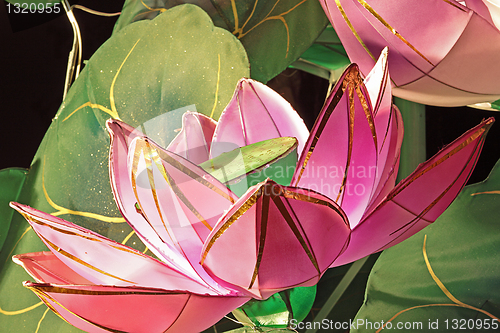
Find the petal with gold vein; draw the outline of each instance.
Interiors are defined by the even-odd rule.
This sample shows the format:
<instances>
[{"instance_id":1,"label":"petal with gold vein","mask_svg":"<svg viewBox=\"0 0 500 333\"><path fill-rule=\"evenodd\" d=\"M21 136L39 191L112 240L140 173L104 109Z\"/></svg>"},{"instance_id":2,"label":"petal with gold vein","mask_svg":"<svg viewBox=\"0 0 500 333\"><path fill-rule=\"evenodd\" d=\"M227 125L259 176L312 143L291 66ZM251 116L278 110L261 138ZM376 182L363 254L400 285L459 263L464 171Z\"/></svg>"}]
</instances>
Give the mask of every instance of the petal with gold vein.
<instances>
[{"instance_id":1,"label":"petal with gold vein","mask_svg":"<svg viewBox=\"0 0 500 333\"><path fill-rule=\"evenodd\" d=\"M464 134L439 152L429 160L422 164L410 175L396 186L378 206L374 209L353 229L350 243L348 248L333 265L335 266L343 265L397 244L411 236L435 220L449 205L455 198L466 183L476 163L484 142L486 134L493 123L495 118L489 118Z\"/></svg>"}]
</instances>

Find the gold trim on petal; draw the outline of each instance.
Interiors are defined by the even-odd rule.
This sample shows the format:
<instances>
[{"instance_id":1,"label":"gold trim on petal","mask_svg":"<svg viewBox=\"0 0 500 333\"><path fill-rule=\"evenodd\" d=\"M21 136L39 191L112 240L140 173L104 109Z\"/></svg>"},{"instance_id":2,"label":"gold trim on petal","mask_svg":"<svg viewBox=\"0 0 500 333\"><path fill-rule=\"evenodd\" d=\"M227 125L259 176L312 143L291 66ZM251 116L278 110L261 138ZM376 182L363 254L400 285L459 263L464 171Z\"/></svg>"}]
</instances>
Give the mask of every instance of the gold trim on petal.
<instances>
[{"instance_id":1,"label":"gold trim on petal","mask_svg":"<svg viewBox=\"0 0 500 333\"><path fill-rule=\"evenodd\" d=\"M27 213L23 211L23 212L19 211L25 219L32 222L49 228L63 234L80 237L87 240L99 242L103 243L111 247L121 251L137 255L137 253L133 250L127 247L121 247L117 245L110 244L106 244L103 240L90 234L85 236L77 233L73 231L62 229L33 217ZM70 228L72 227L67 227Z\"/></svg>"},{"instance_id":2,"label":"gold trim on petal","mask_svg":"<svg viewBox=\"0 0 500 333\"><path fill-rule=\"evenodd\" d=\"M378 147L377 138L374 119L373 115L370 111L370 107L364 95L361 91L360 87L359 85L355 87L355 88L358 98L361 104L363 110L365 114L366 119L371 131L373 139L375 146L375 150Z\"/></svg>"},{"instance_id":3,"label":"gold trim on petal","mask_svg":"<svg viewBox=\"0 0 500 333\"><path fill-rule=\"evenodd\" d=\"M350 225L348 221L347 217L343 211L337 206L332 205L330 202L316 198L313 198L310 196L299 193L293 192L289 190L285 189L283 189L283 197L290 199L298 200L308 202L315 204L322 205L328 207L333 210L336 211L343 220L346 225L348 226Z\"/></svg>"},{"instance_id":4,"label":"gold trim on petal","mask_svg":"<svg viewBox=\"0 0 500 333\"><path fill-rule=\"evenodd\" d=\"M93 296L99 295L104 296L109 296L140 295L150 295L154 296L171 295L184 295L189 294L189 292L185 292L165 290L158 289L152 290L147 290L150 288L139 287L117 286L112 286L116 289L121 288L124 290L122 291L116 291L118 290L111 291L79 289L75 288L69 288L62 286L47 284L38 284L30 286L26 286L29 290L35 289L39 291L51 293L66 294L86 295ZM130 290L131 287L135 290Z\"/></svg>"},{"instance_id":5,"label":"gold trim on petal","mask_svg":"<svg viewBox=\"0 0 500 333\"><path fill-rule=\"evenodd\" d=\"M281 200L278 196L272 196L272 199L276 206L287 223L289 227L301 245L303 249L306 253L309 259L319 274L321 273L317 260L312 250L306 242L304 238L300 232L296 224L290 214L290 213ZM288 202L289 209L293 212L295 217L296 217L294 210ZM284 197L285 201L288 200Z\"/></svg>"},{"instance_id":6,"label":"gold trim on petal","mask_svg":"<svg viewBox=\"0 0 500 333\"><path fill-rule=\"evenodd\" d=\"M407 180L403 186L389 196L388 195L387 200L391 200L397 195L405 189L416 180L457 153L464 148L470 144L479 137L483 135L488 129L484 127L481 127L475 132L471 134L469 138L468 138L459 145L449 152L447 153L435 162L428 166L423 170L412 176L412 178ZM491 125L491 122L485 124L485 126Z\"/></svg>"},{"instance_id":7,"label":"gold trim on petal","mask_svg":"<svg viewBox=\"0 0 500 333\"><path fill-rule=\"evenodd\" d=\"M355 114L354 93L355 87L353 87L351 83L348 87L349 93L349 99L348 103L349 103L348 133L348 150L347 155L346 166L344 170L344 175L340 189L336 199L336 203L338 203L344 191L346 184L352 157L353 143L354 130Z\"/></svg>"},{"instance_id":8,"label":"gold trim on petal","mask_svg":"<svg viewBox=\"0 0 500 333\"><path fill-rule=\"evenodd\" d=\"M261 219L260 233L259 242L259 246L257 258L255 266L253 275L248 289L251 289L257 277L263 255L265 242L267 234L267 230L268 220L269 209L270 197L268 196L263 196L262 202Z\"/></svg>"},{"instance_id":9,"label":"gold trim on petal","mask_svg":"<svg viewBox=\"0 0 500 333\"><path fill-rule=\"evenodd\" d=\"M449 4L458 9L464 12L466 12L466 10L465 9L461 7L457 4L449 0L443 0L444 2Z\"/></svg>"},{"instance_id":10,"label":"gold trim on petal","mask_svg":"<svg viewBox=\"0 0 500 333\"><path fill-rule=\"evenodd\" d=\"M235 222L247 211L255 204L258 198L262 195L261 187L257 191L244 202L242 206L237 209L226 221L209 240L207 238L207 246L202 255L201 259L200 264L203 265L207 255L213 245L218 238Z\"/></svg>"},{"instance_id":11,"label":"gold trim on petal","mask_svg":"<svg viewBox=\"0 0 500 333\"><path fill-rule=\"evenodd\" d=\"M335 0L336 5L345 21L348 26L355 37L363 48L371 58L375 61L377 60L365 44L356 30L350 21L345 12L340 2L340 0Z\"/></svg>"},{"instance_id":12,"label":"gold trim on petal","mask_svg":"<svg viewBox=\"0 0 500 333\"><path fill-rule=\"evenodd\" d=\"M127 333L125 332L111 329L98 324L86 319L71 311L65 307L51 296L41 290L40 290L35 287L25 286L32 291L41 299L42 299L46 306L50 308L54 313L66 322L71 325L54 307L49 302L55 303L56 304L72 315L90 324L107 331L117 333Z\"/></svg>"},{"instance_id":13,"label":"gold trim on petal","mask_svg":"<svg viewBox=\"0 0 500 333\"><path fill-rule=\"evenodd\" d=\"M399 39L409 47L422 58L431 65L436 66L428 59L409 42L386 21L364 0L356 0L366 9L383 25L388 29Z\"/></svg>"},{"instance_id":14,"label":"gold trim on petal","mask_svg":"<svg viewBox=\"0 0 500 333\"><path fill-rule=\"evenodd\" d=\"M132 284L137 284L137 283L124 279L121 278L106 272L92 265L73 255L61 248L51 242L40 234L39 233L39 237L47 244L51 247L57 252L66 257L78 263L99 273L115 279L116 279Z\"/></svg>"},{"instance_id":15,"label":"gold trim on petal","mask_svg":"<svg viewBox=\"0 0 500 333\"><path fill-rule=\"evenodd\" d=\"M328 121L333 112L343 96L346 89L353 84L356 86L364 82L360 75L358 67L352 65L346 69L342 83L341 81L341 86L337 88L335 95L331 97L331 100L326 109L322 117L318 118L319 122L316 132L312 132L311 135L314 135L311 143L306 154L307 154L302 165L298 176L295 182L294 186L297 186L303 174L311 156L312 155L322 133L323 132ZM312 127L316 129L316 124Z\"/></svg>"}]
</instances>

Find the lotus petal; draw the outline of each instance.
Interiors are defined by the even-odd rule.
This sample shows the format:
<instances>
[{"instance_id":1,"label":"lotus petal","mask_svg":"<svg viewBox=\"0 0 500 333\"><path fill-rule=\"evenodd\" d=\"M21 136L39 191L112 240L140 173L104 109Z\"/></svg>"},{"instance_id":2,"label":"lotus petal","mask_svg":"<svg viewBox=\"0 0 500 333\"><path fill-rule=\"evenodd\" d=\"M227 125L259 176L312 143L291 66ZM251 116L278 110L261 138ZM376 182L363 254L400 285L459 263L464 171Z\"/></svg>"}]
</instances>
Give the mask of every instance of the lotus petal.
<instances>
[{"instance_id":1,"label":"lotus petal","mask_svg":"<svg viewBox=\"0 0 500 333\"><path fill-rule=\"evenodd\" d=\"M304 122L288 102L272 89L261 83L250 79L241 79L238 83L233 97L221 115L214 134L211 151L211 158L236 148L234 145L241 147L254 143L274 138L285 136L296 137L299 142L298 152L301 152L309 134Z\"/></svg>"},{"instance_id":2,"label":"lotus petal","mask_svg":"<svg viewBox=\"0 0 500 333\"><path fill-rule=\"evenodd\" d=\"M384 48L377 62L365 79L364 83L369 94L372 106L374 117L374 122L377 140L377 162L374 185L369 206L379 202L394 186L396 180L397 170L397 164L399 160L399 154L404 132L402 119L400 114L396 107L392 104L392 95L390 79L388 68L388 48Z\"/></svg>"},{"instance_id":3,"label":"lotus petal","mask_svg":"<svg viewBox=\"0 0 500 333\"><path fill-rule=\"evenodd\" d=\"M335 261L334 266L339 266L356 260L394 245L406 239L434 221L452 202L466 183L475 165L483 145L486 134L493 123L495 118L489 118L454 141L439 152L429 160L422 164L410 175L396 186L378 206L374 209L353 229L350 243L348 249Z\"/></svg>"},{"instance_id":4,"label":"lotus petal","mask_svg":"<svg viewBox=\"0 0 500 333\"><path fill-rule=\"evenodd\" d=\"M175 154L162 149L147 138L136 138L131 144L129 154L129 172L141 217L141 226L151 227L166 245L177 248L180 254L186 258L190 265L202 279L215 288L223 292L211 279L199 264L199 257L201 249L206 238L224 212L238 199L229 189L204 170ZM130 224L136 224L134 219Z\"/></svg>"},{"instance_id":5,"label":"lotus petal","mask_svg":"<svg viewBox=\"0 0 500 333\"><path fill-rule=\"evenodd\" d=\"M195 164L201 163L209 159L209 155L212 138L217 123L211 118L200 113L187 111L182 115L182 126L181 130L168 146L167 150L171 151L181 156Z\"/></svg>"},{"instance_id":6,"label":"lotus petal","mask_svg":"<svg viewBox=\"0 0 500 333\"><path fill-rule=\"evenodd\" d=\"M135 130L130 126L120 121L109 119L106 124L111 138L111 144L109 160L110 177L111 185L116 202L122 214L129 222L143 242L149 245L149 249L159 258L194 278L198 275L192 270L188 261L179 251L176 247L168 245L139 213L136 208L137 200L129 171L127 160L129 152L129 146L136 137L141 136L140 132Z\"/></svg>"},{"instance_id":7,"label":"lotus petal","mask_svg":"<svg viewBox=\"0 0 500 333\"><path fill-rule=\"evenodd\" d=\"M66 265L55 255L49 251L44 252L29 253L12 256L13 261L24 268L28 274L40 283L61 284L90 285L93 283L78 274Z\"/></svg>"},{"instance_id":8,"label":"lotus petal","mask_svg":"<svg viewBox=\"0 0 500 333\"><path fill-rule=\"evenodd\" d=\"M31 290L53 310L71 324L88 332L142 332L146 333L159 332L199 332L213 325L233 309L248 301L247 297L198 295L186 292L169 291L161 289L134 287L102 286L74 286L42 284L25 282L24 286Z\"/></svg>"},{"instance_id":9,"label":"lotus petal","mask_svg":"<svg viewBox=\"0 0 500 333\"><path fill-rule=\"evenodd\" d=\"M493 20L487 5L486 4L487 0L465 0L465 5L472 10L478 14L493 25L494 25Z\"/></svg>"},{"instance_id":10,"label":"lotus petal","mask_svg":"<svg viewBox=\"0 0 500 333\"><path fill-rule=\"evenodd\" d=\"M488 12L490 18L491 16L491 20L488 20L488 16L486 13L481 15L482 16L497 27L498 28L500 28L500 2L497 0L483 0L483 2ZM468 3L467 6L469 6Z\"/></svg>"},{"instance_id":11,"label":"lotus petal","mask_svg":"<svg viewBox=\"0 0 500 333\"><path fill-rule=\"evenodd\" d=\"M192 278L222 294L227 292L210 278L199 264L199 254L205 239L219 218L237 198L230 190L202 169L181 157L158 146L147 138L136 137L125 148L123 132L118 129L120 123L114 121L107 124L114 135L110 157L113 189L117 195L117 200L123 214L138 234L150 247L154 253L159 253L165 262L180 270ZM210 201L205 200L210 196Z\"/></svg>"},{"instance_id":12,"label":"lotus petal","mask_svg":"<svg viewBox=\"0 0 500 333\"><path fill-rule=\"evenodd\" d=\"M218 223L208 238L202 251L202 265L215 279L231 283L241 290L252 294L254 298L264 299L281 290L299 286L310 286L316 284L323 273L345 248L349 239L350 230L345 214L332 200L318 193L303 189L281 186L269 179L250 188L231 208Z\"/></svg>"},{"instance_id":13,"label":"lotus petal","mask_svg":"<svg viewBox=\"0 0 500 333\"><path fill-rule=\"evenodd\" d=\"M349 217L351 228L355 226L362 216L370 199L375 180L377 163L377 149L378 145L370 99L362 80L357 66L353 64L347 69L339 80L329 97L314 126L300 158L291 185L317 191L336 201Z\"/></svg>"},{"instance_id":14,"label":"lotus petal","mask_svg":"<svg viewBox=\"0 0 500 333\"><path fill-rule=\"evenodd\" d=\"M386 133L385 136L377 136L379 142L381 142L381 147L379 151L377 164L376 179L374 189L372 192L372 196L365 212L365 214L369 211L371 207L378 205L395 186L399 166L400 152L404 133L402 117L397 107L393 105L389 114ZM375 118L376 123L377 125L377 118Z\"/></svg>"},{"instance_id":15,"label":"lotus petal","mask_svg":"<svg viewBox=\"0 0 500 333\"><path fill-rule=\"evenodd\" d=\"M166 288L170 290L187 290L201 294L211 294L216 295L217 293L198 282L154 259L131 248L108 239L98 234L51 215L17 203L11 203L11 207L15 209L24 216L37 234L59 260L79 275L95 284L102 284L122 286L138 285L156 288Z\"/></svg>"},{"instance_id":16,"label":"lotus petal","mask_svg":"<svg viewBox=\"0 0 500 333\"><path fill-rule=\"evenodd\" d=\"M322 5L340 38L351 60L359 65L363 73L368 73L377 59L373 55L379 54L384 47L388 46L390 50L389 60L391 77L396 86L393 91L394 95L424 104L447 106L457 106L500 99L500 89L496 83L500 73L500 31L485 18L454 0L438 1L431 0L413 1L389 0L380 1L364 0L321 0Z\"/></svg>"}]
</instances>

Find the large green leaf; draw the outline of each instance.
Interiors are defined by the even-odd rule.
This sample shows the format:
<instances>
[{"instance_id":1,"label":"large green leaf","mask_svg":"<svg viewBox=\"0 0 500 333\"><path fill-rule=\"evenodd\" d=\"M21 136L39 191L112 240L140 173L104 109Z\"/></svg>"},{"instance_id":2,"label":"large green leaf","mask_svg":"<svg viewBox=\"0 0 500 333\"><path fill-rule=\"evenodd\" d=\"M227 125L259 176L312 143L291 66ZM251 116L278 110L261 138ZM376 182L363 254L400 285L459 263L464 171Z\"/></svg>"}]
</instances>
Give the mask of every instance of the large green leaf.
<instances>
[{"instance_id":1,"label":"large green leaf","mask_svg":"<svg viewBox=\"0 0 500 333\"><path fill-rule=\"evenodd\" d=\"M350 61L344 48L342 45L340 40L332 26L330 24L309 48L302 54L298 60L292 63L290 67L300 69L328 80L336 81L350 63Z\"/></svg>"},{"instance_id":2,"label":"large green leaf","mask_svg":"<svg viewBox=\"0 0 500 333\"><path fill-rule=\"evenodd\" d=\"M313 305L316 294L316 286L310 287L298 287L280 292L273 295L265 301L251 300L241 307L232 312L240 322L252 327L264 327L287 328L294 318L299 323L307 316Z\"/></svg>"},{"instance_id":3,"label":"large green leaf","mask_svg":"<svg viewBox=\"0 0 500 333\"><path fill-rule=\"evenodd\" d=\"M169 8L184 2L194 3L204 9L213 20L215 25L226 29L235 35L243 44L248 53L251 66L251 77L265 83L280 73L304 53L324 29L329 21L317 0L274 0L270 1L248 0L183 0L127 0L124 5L122 13L115 26L114 32L118 31L132 22L152 18Z\"/></svg>"},{"instance_id":4,"label":"large green leaf","mask_svg":"<svg viewBox=\"0 0 500 333\"><path fill-rule=\"evenodd\" d=\"M186 110L197 111L217 118L232 96L238 80L249 75L247 56L241 43L224 29L214 27L208 15L195 5L185 5L174 8L151 21L138 22L113 35L93 56L71 88L45 136L33 161L25 184L18 201L22 203L82 225L103 235L141 250L146 249L122 218L114 202L110 186L108 168L109 138L104 122L111 117L119 118L135 127L139 127L161 144L165 146L181 126L181 115ZM39 304L38 298L30 291L22 287L22 281L30 278L22 268L12 263L10 256L14 254L47 250L22 217L15 214L0 259L0 332L36 332L39 321L43 318L38 332L64 332L77 331L53 314L44 315L45 306L30 307Z\"/></svg>"},{"instance_id":5,"label":"large green leaf","mask_svg":"<svg viewBox=\"0 0 500 333\"><path fill-rule=\"evenodd\" d=\"M0 169L0 253L7 236L14 211L9 206L9 201L17 201L23 185L25 181L27 173L27 169L16 168Z\"/></svg>"},{"instance_id":6,"label":"large green leaf","mask_svg":"<svg viewBox=\"0 0 500 333\"><path fill-rule=\"evenodd\" d=\"M376 332L382 321L396 329L398 324L413 327L406 331L421 332L491 332L500 330L500 322L495 330L492 324L494 319L500 317L500 266L498 262L500 246L500 162L499 160L486 181L466 187L448 209L431 225L404 242L383 252L373 269L370 276L364 304L356 318L360 323L364 320L365 324L350 332ZM373 329L367 329L366 324L368 322L375 323ZM491 327L487 330L483 330L487 322Z\"/></svg>"}]
</instances>

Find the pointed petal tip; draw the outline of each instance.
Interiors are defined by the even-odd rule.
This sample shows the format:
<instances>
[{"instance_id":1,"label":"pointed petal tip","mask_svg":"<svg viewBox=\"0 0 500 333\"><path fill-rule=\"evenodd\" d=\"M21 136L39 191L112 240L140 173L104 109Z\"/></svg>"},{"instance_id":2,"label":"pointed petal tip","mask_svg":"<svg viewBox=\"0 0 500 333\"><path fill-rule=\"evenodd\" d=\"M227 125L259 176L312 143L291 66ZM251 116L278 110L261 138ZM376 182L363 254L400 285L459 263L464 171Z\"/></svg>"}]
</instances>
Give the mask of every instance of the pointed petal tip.
<instances>
[{"instance_id":1,"label":"pointed petal tip","mask_svg":"<svg viewBox=\"0 0 500 333\"><path fill-rule=\"evenodd\" d=\"M9 204L10 207L14 209L18 212L22 214L26 213L31 210L34 209L30 207L30 206L22 204L17 202L11 201Z\"/></svg>"},{"instance_id":2,"label":"pointed petal tip","mask_svg":"<svg viewBox=\"0 0 500 333\"><path fill-rule=\"evenodd\" d=\"M18 207L20 204L16 202L12 201L10 203L9 201L9 206L14 209L17 210L18 210Z\"/></svg>"},{"instance_id":3,"label":"pointed petal tip","mask_svg":"<svg viewBox=\"0 0 500 333\"><path fill-rule=\"evenodd\" d=\"M129 125L120 120L115 119L113 118L109 118L106 122L106 127L111 137L115 136L118 132L119 134L119 130L125 127L130 127Z\"/></svg>"},{"instance_id":4,"label":"pointed petal tip","mask_svg":"<svg viewBox=\"0 0 500 333\"><path fill-rule=\"evenodd\" d=\"M487 130L489 130L495 121L495 118L494 117L490 117L482 121L483 126L485 126Z\"/></svg>"}]
</instances>

